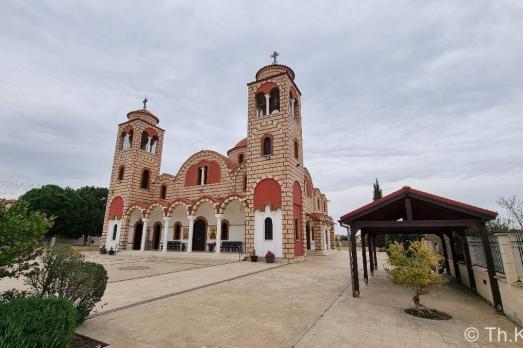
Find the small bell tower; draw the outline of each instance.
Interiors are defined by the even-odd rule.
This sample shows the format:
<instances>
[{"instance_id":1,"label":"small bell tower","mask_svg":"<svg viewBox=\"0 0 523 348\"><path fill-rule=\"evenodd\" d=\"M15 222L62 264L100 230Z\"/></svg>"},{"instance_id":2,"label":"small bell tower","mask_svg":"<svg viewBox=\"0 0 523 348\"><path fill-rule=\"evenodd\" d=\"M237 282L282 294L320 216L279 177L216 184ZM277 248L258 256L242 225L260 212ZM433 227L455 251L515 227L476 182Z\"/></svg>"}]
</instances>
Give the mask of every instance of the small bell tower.
<instances>
[{"instance_id":1,"label":"small bell tower","mask_svg":"<svg viewBox=\"0 0 523 348\"><path fill-rule=\"evenodd\" d=\"M102 237L102 245L106 245L107 248L114 247L107 238L108 231L117 224L118 236L127 232L127 226L123 226L120 221L124 211L137 201L144 202L153 201L152 183L160 174L161 159L163 144L164 130L158 127L159 118L147 109L147 97L143 102L143 108L132 111L127 114L128 121L118 125L113 164L110 181L106 212L104 222L104 229ZM125 245L119 245L120 249L125 248Z\"/></svg>"},{"instance_id":2,"label":"small bell tower","mask_svg":"<svg viewBox=\"0 0 523 348\"><path fill-rule=\"evenodd\" d=\"M290 67L277 63L278 52L274 52L271 56L273 60L272 64L262 67L255 75L255 81L248 83L248 124L247 151L249 155L247 162L247 199L254 220L258 219L255 215L260 213L260 209L255 207L255 191L258 184L265 179L276 180L281 188L281 226L274 226L275 232L279 228L282 232L282 250L277 249L277 257L292 258L303 255L303 245L304 215L301 207L304 188L304 179L302 139L301 94L295 82L295 73ZM247 239L251 237L257 253L262 251L259 245L265 243L259 235L261 233L255 225L255 231L247 231Z\"/></svg>"}]
</instances>

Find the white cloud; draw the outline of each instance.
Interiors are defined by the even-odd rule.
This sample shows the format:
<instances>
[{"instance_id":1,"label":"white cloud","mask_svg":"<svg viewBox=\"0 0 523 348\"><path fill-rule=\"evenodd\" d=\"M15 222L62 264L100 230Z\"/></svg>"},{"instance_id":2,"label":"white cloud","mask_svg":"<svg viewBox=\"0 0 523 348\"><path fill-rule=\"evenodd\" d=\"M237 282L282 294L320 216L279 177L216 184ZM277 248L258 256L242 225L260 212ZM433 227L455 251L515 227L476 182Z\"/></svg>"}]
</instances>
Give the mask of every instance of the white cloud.
<instances>
[{"instance_id":1,"label":"white cloud","mask_svg":"<svg viewBox=\"0 0 523 348\"><path fill-rule=\"evenodd\" d=\"M130 110L138 108L144 95L148 94L150 109L158 115L166 134L162 171L175 173L186 158L203 147L225 152L246 134L246 86L259 67L270 62L269 54L274 48L281 52L280 62L294 67L303 96L304 156L316 185L329 194L333 218L370 200L373 179L378 176L387 193L405 184L495 210L496 195L514 193L522 197L523 161L521 150L523 95L523 21L523 5L517 1L482 1L470 2L440 1L435 2L401 1L381 3L343 1L309 4L296 1L267 1L260 3L236 1L220 2L214 1L150 3L121 1L111 2L93 1L82 4L57 1L34 3L12 1L2 4L0 40L0 104L2 108L0 134L0 177L26 185L52 183L75 186L108 184L116 127ZM4 183L0 195L13 194Z\"/></svg>"}]
</instances>

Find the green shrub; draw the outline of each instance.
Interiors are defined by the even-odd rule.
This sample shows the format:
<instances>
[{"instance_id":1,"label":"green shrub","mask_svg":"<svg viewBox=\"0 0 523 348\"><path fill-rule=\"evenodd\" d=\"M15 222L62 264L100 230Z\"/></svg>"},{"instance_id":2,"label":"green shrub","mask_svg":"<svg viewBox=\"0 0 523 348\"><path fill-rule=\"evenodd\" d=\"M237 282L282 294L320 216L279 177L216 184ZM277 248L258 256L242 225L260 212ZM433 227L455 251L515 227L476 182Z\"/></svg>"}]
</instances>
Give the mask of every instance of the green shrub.
<instances>
[{"instance_id":1,"label":"green shrub","mask_svg":"<svg viewBox=\"0 0 523 348\"><path fill-rule=\"evenodd\" d=\"M51 348L60 347L69 347L76 327L77 319L77 313L73 305L68 300L62 299L43 299L42 298L17 298L7 303L0 304L0 348L23 347L31 348L34 347L47 347Z\"/></svg>"},{"instance_id":2,"label":"green shrub","mask_svg":"<svg viewBox=\"0 0 523 348\"><path fill-rule=\"evenodd\" d=\"M107 272L103 266L95 263L84 261L84 257L70 246L64 245L59 245L47 249L42 256L40 265L29 273L26 278L26 283L31 290L34 296L45 298L64 298L70 300L78 311L78 321L83 322L98 301L102 299L107 283Z\"/></svg>"}]
</instances>

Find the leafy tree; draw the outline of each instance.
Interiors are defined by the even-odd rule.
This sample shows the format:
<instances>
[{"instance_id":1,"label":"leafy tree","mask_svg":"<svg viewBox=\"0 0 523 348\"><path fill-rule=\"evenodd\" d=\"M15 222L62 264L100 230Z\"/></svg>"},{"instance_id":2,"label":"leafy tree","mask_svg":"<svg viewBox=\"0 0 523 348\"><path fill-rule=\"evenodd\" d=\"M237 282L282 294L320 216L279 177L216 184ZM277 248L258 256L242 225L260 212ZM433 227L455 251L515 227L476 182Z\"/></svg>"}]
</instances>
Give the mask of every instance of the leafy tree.
<instances>
[{"instance_id":1,"label":"leafy tree","mask_svg":"<svg viewBox=\"0 0 523 348\"><path fill-rule=\"evenodd\" d=\"M9 208L0 202L0 279L6 277L17 277L23 274L35 264L33 261L39 253L43 236L52 225L52 222L41 213L37 212L32 212L24 202L18 202Z\"/></svg>"},{"instance_id":2,"label":"leafy tree","mask_svg":"<svg viewBox=\"0 0 523 348\"><path fill-rule=\"evenodd\" d=\"M102 234L103 224L106 207L108 192L107 188L95 187L88 187L86 186L76 190L81 205L77 210L79 214L77 221L79 227L78 229L80 234L88 234L94 236Z\"/></svg>"},{"instance_id":3,"label":"leafy tree","mask_svg":"<svg viewBox=\"0 0 523 348\"><path fill-rule=\"evenodd\" d=\"M77 238L85 234L96 235L101 235L105 210L107 193L107 188L87 187L83 187L77 190L67 187L65 189L55 185L47 185L40 188L32 189L19 198L27 202L31 209L42 212L50 217L54 217L54 224L47 234L49 236L60 236L68 238Z\"/></svg>"},{"instance_id":4,"label":"leafy tree","mask_svg":"<svg viewBox=\"0 0 523 348\"><path fill-rule=\"evenodd\" d=\"M430 287L434 285L441 285L448 280L437 271L439 265L442 259L441 255L428 246L424 245L423 241L412 241L406 249L403 244L395 242L388 247L388 262L391 267L385 269L393 283L412 289L414 292L413 301L415 305L415 310L427 309L420 303L420 296L429 293Z\"/></svg>"}]
</instances>

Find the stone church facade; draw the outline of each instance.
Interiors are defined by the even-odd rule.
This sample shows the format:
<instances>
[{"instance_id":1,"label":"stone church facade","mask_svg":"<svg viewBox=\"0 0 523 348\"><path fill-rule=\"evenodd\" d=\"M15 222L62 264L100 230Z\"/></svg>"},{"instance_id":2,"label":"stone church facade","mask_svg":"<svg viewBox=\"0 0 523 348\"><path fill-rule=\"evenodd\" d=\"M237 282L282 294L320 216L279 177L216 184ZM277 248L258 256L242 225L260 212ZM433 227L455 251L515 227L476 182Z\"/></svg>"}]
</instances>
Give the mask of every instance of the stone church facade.
<instances>
[{"instance_id":1,"label":"stone church facade","mask_svg":"<svg viewBox=\"0 0 523 348\"><path fill-rule=\"evenodd\" d=\"M111 177L108 201L101 244L109 250L127 249L190 252L239 252L264 256L269 250L279 259L291 261L308 255L325 253L335 245L333 220L328 214L328 202L326 196L313 185L312 177L304 165L301 106L301 93L294 80L295 74L291 68L278 64L271 64L258 70L255 81L248 83L248 122L247 137L241 140L224 155L208 150L197 152L185 161L176 175L159 173L163 148L164 130L159 127L159 118L145 108L127 113L127 122L119 124Z\"/></svg>"}]
</instances>

